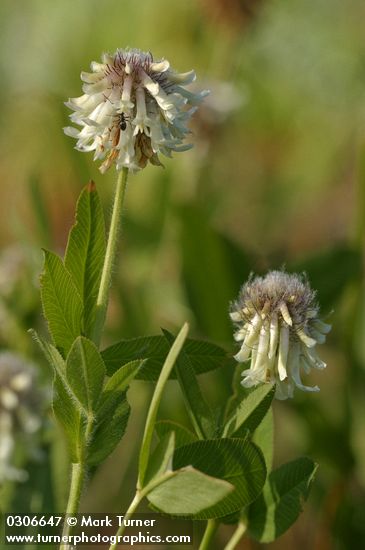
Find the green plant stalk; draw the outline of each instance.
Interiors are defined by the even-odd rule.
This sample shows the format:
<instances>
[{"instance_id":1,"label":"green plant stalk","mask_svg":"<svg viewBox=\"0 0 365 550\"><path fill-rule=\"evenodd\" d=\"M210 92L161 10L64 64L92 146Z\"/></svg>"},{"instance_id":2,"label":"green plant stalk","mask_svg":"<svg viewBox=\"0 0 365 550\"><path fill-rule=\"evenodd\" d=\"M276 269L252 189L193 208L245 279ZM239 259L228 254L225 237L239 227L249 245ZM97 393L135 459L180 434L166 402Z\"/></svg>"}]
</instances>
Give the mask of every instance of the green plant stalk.
<instances>
[{"instance_id":1,"label":"green plant stalk","mask_svg":"<svg viewBox=\"0 0 365 550\"><path fill-rule=\"evenodd\" d=\"M202 440L209 438L209 434L205 434L204 427L191 404L190 393L191 389L185 380L186 376L183 370L177 365L176 369L178 381L183 394L186 409L191 420L198 438ZM208 520L201 544L198 550L206 550L209 546L219 526L219 522L212 519ZM196 384L198 395L200 394L200 389L195 377L193 379Z\"/></svg>"},{"instance_id":2,"label":"green plant stalk","mask_svg":"<svg viewBox=\"0 0 365 550\"><path fill-rule=\"evenodd\" d=\"M214 435L211 432L211 426L214 422L210 409L205 401L194 372L190 364L188 363L181 364L179 359L175 366L177 377L183 396L185 406L195 431L199 439L208 439ZM171 344L171 335L166 331L164 331L165 336Z\"/></svg>"},{"instance_id":3,"label":"green plant stalk","mask_svg":"<svg viewBox=\"0 0 365 550\"><path fill-rule=\"evenodd\" d=\"M99 346L106 315L113 268L117 250L118 237L121 225L122 212L128 177L128 169L124 167L119 174L117 181L112 214L105 257L100 283L96 306L96 311L94 328L92 338L96 345Z\"/></svg>"},{"instance_id":4,"label":"green plant stalk","mask_svg":"<svg viewBox=\"0 0 365 550\"><path fill-rule=\"evenodd\" d=\"M106 315L113 268L116 255L118 238L120 227L120 223L128 177L128 169L125 168L119 173L117 181L107 245L106 251L97 300L95 321L93 333L93 341L99 346ZM89 438L93 428L93 417L88 418L83 442L82 442L79 454L79 462L72 464L71 482L68 502L66 510L66 514L73 515L78 512L80 500L84 484L86 474L85 453ZM62 535L70 535L72 528L66 522ZM67 550L69 546L61 544L60 549Z\"/></svg>"},{"instance_id":5,"label":"green plant stalk","mask_svg":"<svg viewBox=\"0 0 365 550\"><path fill-rule=\"evenodd\" d=\"M199 439L203 440L209 437L204 433L204 429L200 420L196 414L194 409L191 405L191 402L189 392L187 389L184 378L184 373L182 373L180 368L181 367L177 366L176 371L177 377L183 396L185 406L195 431Z\"/></svg>"},{"instance_id":6,"label":"green plant stalk","mask_svg":"<svg viewBox=\"0 0 365 550\"><path fill-rule=\"evenodd\" d=\"M210 545L219 526L219 522L217 520L211 519L209 520L208 520L206 528L201 543L199 547L199 550L207 550L210 546Z\"/></svg>"},{"instance_id":7,"label":"green plant stalk","mask_svg":"<svg viewBox=\"0 0 365 550\"><path fill-rule=\"evenodd\" d=\"M123 519L123 523L119 528L116 534L116 542L110 546L109 550L114 550L117 548L118 544L118 537L122 536L125 530L126 526L125 522L132 517L132 516L138 507L141 501L143 500L144 496L140 491L137 491Z\"/></svg>"},{"instance_id":8,"label":"green plant stalk","mask_svg":"<svg viewBox=\"0 0 365 550\"><path fill-rule=\"evenodd\" d=\"M143 487L144 478L146 473L157 412L161 399L163 390L167 382L176 360L186 339L188 333L189 327L186 322L181 329L169 351L163 366L152 398L147 416L144 433L139 456L139 469L136 493L125 515L124 520L128 520L133 515L140 503L147 494L163 482L175 475L174 471L168 471L157 478L151 480L147 485ZM116 535L116 542L110 546L110 550L115 550L118 545L118 539L124 532L126 525L124 524L118 528Z\"/></svg>"},{"instance_id":9,"label":"green plant stalk","mask_svg":"<svg viewBox=\"0 0 365 550\"><path fill-rule=\"evenodd\" d=\"M144 483L144 479L148 463L155 422L159 405L162 397L162 393L186 338L188 333L189 327L187 323L185 323L176 338L166 358L156 385L147 416L145 427L139 458L139 469L137 486L137 490L141 490Z\"/></svg>"},{"instance_id":10,"label":"green plant stalk","mask_svg":"<svg viewBox=\"0 0 365 550\"><path fill-rule=\"evenodd\" d=\"M231 538L228 542L224 549L225 550L234 550L241 539L244 535L247 529L247 523L241 519L238 524L236 529L233 534Z\"/></svg>"},{"instance_id":11,"label":"green plant stalk","mask_svg":"<svg viewBox=\"0 0 365 550\"><path fill-rule=\"evenodd\" d=\"M116 542L110 546L109 550L115 550L118 545L118 537L122 536L127 526L126 521L130 519L133 515L137 509L139 505L145 496L151 491L175 475L173 471L169 471L164 474L158 478L154 479L147 485L141 490L137 489L136 493L123 519L123 524L119 528L116 534Z\"/></svg>"},{"instance_id":12,"label":"green plant stalk","mask_svg":"<svg viewBox=\"0 0 365 550\"><path fill-rule=\"evenodd\" d=\"M68 525L66 520L68 515L72 516L78 513L80 501L86 475L85 453L88 441L93 428L93 417L89 417L87 423L83 443L80 449L79 463L72 463L70 490L65 515L66 513L65 520L62 536L69 536L72 531L72 526ZM70 546L67 542L66 544L61 543L60 550L68 550Z\"/></svg>"},{"instance_id":13,"label":"green plant stalk","mask_svg":"<svg viewBox=\"0 0 365 550\"><path fill-rule=\"evenodd\" d=\"M71 515L77 514L82 491L83 486L84 482L85 472L82 463L73 463L72 465L71 480L69 497L67 506L64 526L62 536L70 536L72 528L67 522L67 515L73 516ZM60 550L68 550L70 544L66 543L65 544L61 543Z\"/></svg>"}]
</instances>

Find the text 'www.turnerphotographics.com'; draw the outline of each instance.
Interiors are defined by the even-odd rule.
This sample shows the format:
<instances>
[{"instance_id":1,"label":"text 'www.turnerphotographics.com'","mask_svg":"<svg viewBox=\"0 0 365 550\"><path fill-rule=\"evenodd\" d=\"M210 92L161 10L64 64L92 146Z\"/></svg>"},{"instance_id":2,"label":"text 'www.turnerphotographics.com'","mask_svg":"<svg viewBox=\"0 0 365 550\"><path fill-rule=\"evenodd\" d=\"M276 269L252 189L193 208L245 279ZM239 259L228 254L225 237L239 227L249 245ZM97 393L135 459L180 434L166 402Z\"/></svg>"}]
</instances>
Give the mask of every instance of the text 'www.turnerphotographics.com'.
<instances>
[{"instance_id":1,"label":"text 'www.turnerphotographics.com'","mask_svg":"<svg viewBox=\"0 0 365 550\"><path fill-rule=\"evenodd\" d=\"M77 514L73 515L51 514L38 515L10 514L5 515L5 528L4 543L10 545L25 545L68 544L74 546L79 544L86 545L122 544L131 546L140 544L149 545L164 544L193 546L193 525L191 521L161 517L154 514L136 514L133 518L127 519L123 514ZM71 534L64 540L63 528L65 523L73 529ZM115 533L116 529L122 526L126 527L124 534L118 537Z\"/></svg>"}]
</instances>

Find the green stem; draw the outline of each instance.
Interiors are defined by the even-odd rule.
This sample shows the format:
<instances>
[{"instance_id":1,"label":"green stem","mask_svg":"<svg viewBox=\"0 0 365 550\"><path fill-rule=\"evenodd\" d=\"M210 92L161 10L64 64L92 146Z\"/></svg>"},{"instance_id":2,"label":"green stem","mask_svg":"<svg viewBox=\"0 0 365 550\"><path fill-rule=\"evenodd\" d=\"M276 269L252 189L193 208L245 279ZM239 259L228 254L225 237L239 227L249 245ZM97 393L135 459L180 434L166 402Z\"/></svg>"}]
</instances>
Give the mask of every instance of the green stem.
<instances>
[{"instance_id":1,"label":"green stem","mask_svg":"<svg viewBox=\"0 0 365 550\"><path fill-rule=\"evenodd\" d=\"M151 491L175 475L173 471L169 470L159 476L154 478L144 486L145 477L147 469L156 417L164 388L168 380L174 365L186 339L188 333L189 327L187 323L185 323L176 338L166 358L156 385L147 416L145 428L139 456L139 469L136 494L125 515L124 520L129 519L133 514L144 497ZM126 526L124 523L119 528L116 534L116 542L110 546L110 550L115 550L118 545L118 539L124 532Z\"/></svg>"},{"instance_id":2,"label":"green stem","mask_svg":"<svg viewBox=\"0 0 365 550\"><path fill-rule=\"evenodd\" d=\"M112 273L116 255L118 238L124 200L128 177L128 169L124 167L119 174L117 182L110 227L106 251L97 300L95 323L93 333L93 341L99 346L103 327L105 322L108 303L109 291L111 283Z\"/></svg>"},{"instance_id":3,"label":"green stem","mask_svg":"<svg viewBox=\"0 0 365 550\"><path fill-rule=\"evenodd\" d=\"M202 395L197 381L194 374L188 371L184 371L182 366L177 363L175 369L177 374L177 378L182 392L185 406L197 436L200 440L209 439L209 431L206 429L209 425L209 409ZM207 421L205 427L202 423L205 418ZM198 410L200 414L197 414Z\"/></svg>"},{"instance_id":4,"label":"green stem","mask_svg":"<svg viewBox=\"0 0 365 550\"><path fill-rule=\"evenodd\" d=\"M66 520L68 515L72 516L77 514L85 477L85 469L83 463L73 463L72 465L71 482L69 496L66 511L65 521L62 536L70 536L72 528L68 524ZM62 544L61 542L60 550L69 550L69 543Z\"/></svg>"},{"instance_id":5,"label":"green stem","mask_svg":"<svg viewBox=\"0 0 365 550\"><path fill-rule=\"evenodd\" d=\"M85 453L89 438L93 428L93 417L89 417L86 426L83 444L79 451L79 463L72 463L71 479L69 495L66 511L65 521L62 536L70 536L73 528L67 522L67 516L73 516L78 513L80 501L85 479L86 474ZM70 547L68 543L61 543L60 550L69 550Z\"/></svg>"},{"instance_id":6,"label":"green stem","mask_svg":"<svg viewBox=\"0 0 365 550\"><path fill-rule=\"evenodd\" d=\"M141 490L143 487L150 454L150 450L157 413L162 396L163 391L172 370L185 341L189 330L189 326L186 322L181 329L169 351L163 366L155 388L148 412L145 427L144 433L139 456L139 469L137 485L137 490Z\"/></svg>"},{"instance_id":7,"label":"green stem","mask_svg":"<svg viewBox=\"0 0 365 550\"><path fill-rule=\"evenodd\" d=\"M234 550L241 539L245 533L247 528L247 523L242 520L240 520L237 527L232 536L225 547L224 550Z\"/></svg>"},{"instance_id":8,"label":"green stem","mask_svg":"<svg viewBox=\"0 0 365 550\"><path fill-rule=\"evenodd\" d=\"M126 523L126 520L130 519L138 507L141 501L144 497L144 496L143 492L137 491L123 519L123 523L119 528L116 534L116 542L110 546L109 550L114 550L117 548L118 544L118 538L122 536L125 530L126 526L125 521Z\"/></svg>"},{"instance_id":9,"label":"green stem","mask_svg":"<svg viewBox=\"0 0 365 550\"><path fill-rule=\"evenodd\" d=\"M126 521L132 517L141 502L145 496L154 489L175 475L173 471L168 471L157 478L153 480L141 490L137 489L136 493L123 519L123 524L119 528L116 534L116 542L110 546L109 550L115 550L119 543L119 539L123 534L127 526Z\"/></svg>"},{"instance_id":10,"label":"green stem","mask_svg":"<svg viewBox=\"0 0 365 550\"><path fill-rule=\"evenodd\" d=\"M209 548L215 534L219 526L219 522L213 519L209 519L211 520L208 520L205 532L203 538L199 547L199 550L206 550Z\"/></svg>"},{"instance_id":11,"label":"green stem","mask_svg":"<svg viewBox=\"0 0 365 550\"><path fill-rule=\"evenodd\" d=\"M128 176L128 169L125 168L119 173L117 181L111 221L106 251L97 300L95 323L93 333L93 340L99 346L107 310L109 293L113 267L116 255L119 230ZM66 514L71 515L77 514L86 472L85 453L90 435L91 435L93 427L93 418L89 416L83 442L79 454L79 462L72 464L71 484ZM64 526L63 535L70 535L72 529L66 522ZM69 548L68 544L61 544L60 549L65 550Z\"/></svg>"},{"instance_id":12,"label":"green stem","mask_svg":"<svg viewBox=\"0 0 365 550\"><path fill-rule=\"evenodd\" d=\"M176 362L175 369L180 387L182 392L185 405L195 431L199 439L203 440L214 437L214 433L215 419L209 406L205 400L201 390L191 363L182 351ZM172 343L172 336L165 330L164 335L169 342Z\"/></svg>"}]
</instances>

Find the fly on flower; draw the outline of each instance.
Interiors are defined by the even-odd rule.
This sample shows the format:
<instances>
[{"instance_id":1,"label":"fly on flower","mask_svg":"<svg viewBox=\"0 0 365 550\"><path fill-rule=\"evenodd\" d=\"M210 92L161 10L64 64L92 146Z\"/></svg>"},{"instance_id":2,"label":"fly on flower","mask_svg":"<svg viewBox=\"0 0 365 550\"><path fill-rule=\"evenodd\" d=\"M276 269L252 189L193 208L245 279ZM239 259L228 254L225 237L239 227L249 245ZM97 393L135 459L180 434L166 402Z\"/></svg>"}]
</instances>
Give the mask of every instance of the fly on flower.
<instances>
[{"instance_id":1,"label":"fly on flower","mask_svg":"<svg viewBox=\"0 0 365 550\"><path fill-rule=\"evenodd\" d=\"M315 300L315 294L304 277L279 271L271 271L264 277L253 277L242 287L238 300L232 304L230 316L236 325L235 340L242 345L235 358L238 362L250 361L250 368L243 371L242 386L251 387L263 382L276 384L276 397L281 400L293 396L295 386L304 391L319 391L318 386L310 387L303 385L301 378L301 370L307 373L313 368L322 369L327 366L317 355L314 348L318 344L324 343L326 335L332 327L319 319L319 308Z\"/></svg>"},{"instance_id":2,"label":"fly on flower","mask_svg":"<svg viewBox=\"0 0 365 550\"><path fill-rule=\"evenodd\" d=\"M192 146L183 142L189 131L186 125L201 100L207 95L208 91L193 93L184 87L195 80L195 71L180 74L172 70L167 60L155 60L150 52L146 53L136 49L118 50L113 55L107 54L102 55L102 63L91 62L91 73L81 72L81 78L84 82L82 96L68 100L66 105L75 112L70 115L71 121L82 129L68 127L64 129L66 134L77 139L76 148L81 151L94 151L94 160L103 160L99 170L103 173L114 163L118 170L125 167L131 170L137 170L145 167L148 161L155 165L161 165L159 153L169 157L172 151L185 151Z\"/></svg>"}]
</instances>

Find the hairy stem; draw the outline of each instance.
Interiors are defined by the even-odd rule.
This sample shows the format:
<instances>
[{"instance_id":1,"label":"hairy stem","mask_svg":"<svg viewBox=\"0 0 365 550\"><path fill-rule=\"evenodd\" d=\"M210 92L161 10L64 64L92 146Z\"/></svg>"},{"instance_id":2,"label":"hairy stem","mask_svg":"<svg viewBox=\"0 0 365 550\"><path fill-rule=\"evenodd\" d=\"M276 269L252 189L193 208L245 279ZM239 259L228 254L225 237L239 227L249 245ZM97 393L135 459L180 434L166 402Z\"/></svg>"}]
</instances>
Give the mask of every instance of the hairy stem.
<instances>
[{"instance_id":1,"label":"hairy stem","mask_svg":"<svg viewBox=\"0 0 365 550\"><path fill-rule=\"evenodd\" d=\"M72 528L67 522L67 517L77 514L85 477L85 469L83 463L73 463L72 465L71 480L69 496L66 511L65 521L62 536L70 536ZM69 550L69 543L61 543L60 550Z\"/></svg>"},{"instance_id":2,"label":"hairy stem","mask_svg":"<svg viewBox=\"0 0 365 550\"><path fill-rule=\"evenodd\" d=\"M90 416L87 421L84 438L79 451L79 462L72 464L70 489L66 512L65 521L62 534L64 536L70 536L72 532L72 526L67 523L67 516L73 516L78 513L81 496L87 471L85 460L86 449L93 427L94 418ZM60 550L69 550L70 546L68 543L61 543Z\"/></svg>"},{"instance_id":3,"label":"hairy stem","mask_svg":"<svg viewBox=\"0 0 365 550\"><path fill-rule=\"evenodd\" d=\"M123 206L128 177L128 168L123 168L118 177L116 188L111 221L106 251L99 289L97 300L95 323L93 333L93 341L99 346L106 315L113 268L117 250L118 235L120 230L122 213Z\"/></svg>"}]
</instances>

